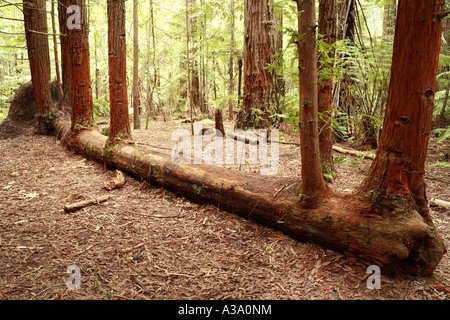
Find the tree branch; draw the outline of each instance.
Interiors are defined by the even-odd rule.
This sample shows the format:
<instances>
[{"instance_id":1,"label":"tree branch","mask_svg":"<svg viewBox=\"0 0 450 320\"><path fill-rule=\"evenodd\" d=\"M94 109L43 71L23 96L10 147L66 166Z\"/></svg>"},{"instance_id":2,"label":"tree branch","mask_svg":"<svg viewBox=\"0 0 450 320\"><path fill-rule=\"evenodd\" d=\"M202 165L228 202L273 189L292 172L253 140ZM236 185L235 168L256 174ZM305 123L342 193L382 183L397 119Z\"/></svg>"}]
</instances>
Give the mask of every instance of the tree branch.
<instances>
[{"instance_id":1,"label":"tree branch","mask_svg":"<svg viewBox=\"0 0 450 320\"><path fill-rule=\"evenodd\" d=\"M450 15L450 11L445 12L436 14L436 18L439 22L440 21L449 15Z\"/></svg>"}]
</instances>

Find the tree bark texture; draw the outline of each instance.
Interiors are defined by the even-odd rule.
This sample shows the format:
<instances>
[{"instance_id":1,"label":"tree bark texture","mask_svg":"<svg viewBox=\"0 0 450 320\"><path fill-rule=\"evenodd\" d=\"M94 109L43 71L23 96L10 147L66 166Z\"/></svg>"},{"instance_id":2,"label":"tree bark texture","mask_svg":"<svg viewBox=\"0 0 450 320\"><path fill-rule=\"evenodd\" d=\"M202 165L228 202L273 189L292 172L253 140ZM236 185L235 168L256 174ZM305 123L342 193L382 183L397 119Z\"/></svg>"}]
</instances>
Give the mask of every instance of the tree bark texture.
<instances>
[{"instance_id":1,"label":"tree bark texture","mask_svg":"<svg viewBox=\"0 0 450 320\"><path fill-rule=\"evenodd\" d=\"M373 211L381 215L388 214L392 209L392 203L396 203L395 210L411 211L421 216L431 230L435 229L429 213L424 175L425 171L425 164L432 123L439 53L441 40L442 22L436 19L437 14L444 11L444 0L409 1L399 0L397 24L395 33L390 85L383 129L376 155L368 176L363 183L361 192L378 201L373 202ZM443 248L437 247L437 252L418 251L417 255L409 257L426 268L430 254L440 255ZM426 247L428 242L441 242L440 236L430 233L420 246Z\"/></svg>"},{"instance_id":2,"label":"tree bark texture","mask_svg":"<svg viewBox=\"0 0 450 320\"><path fill-rule=\"evenodd\" d=\"M70 56L69 60L71 64L70 72L71 78L71 104L72 126L72 130L81 130L93 126L93 103L91 83L90 70L89 42L88 37L86 8L84 0L70 0L68 4L80 7L80 28L76 28L70 29L66 27L68 35L69 49Z\"/></svg>"},{"instance_id":3,"label":"tree bark texture","mask_svg":"<svg viewBox=\"0 0 450 320\"><path fill-rule=\"evenodd\" d=\"M37 118L37 132L41 134L48 134L49 130L49 123L51 116L52 100L50 90L50 65L49 46L47 32L47 27L46 4L44 0L24 0L23 5L24 22L29 61L32 81L33 85L36 104Z\"/></svg>"},{"instance_id":4,"label":"tree bark texture","mask_svg":"<svg viewBox=\"0 0 450 320\"><path fill-rule=\"evenodd\" d=\"M278 98L275 84L277 80L275 70L269 70L268 67L274 65L274 53L273 45L275 42L273 38L277 30L274 24L273 13L273 6L269 4L270 0L247 0L246 11L245 44L244 87L244 93L243 102L237 118L237 126L243 129L254 128L266 128L274 124L275 120L269 116L276 114L279 108L277 104Z\"/></svg>"},{"instance_id":5,"label":"tree bark texture","mask_svg":"<svg viewBox=\"0 0 450 320\"><path fill-rule=\"evenodd\" d=\"M314 0L297 1L299 15L298 34L299 71L300 105L300 120L299 125L300 131L300 135L302 170L302 194L313 197L325 193L328 189L322 175L322 168L320 162L320 157L318 133L318 89L317 74L316 41L316 31L315 4Z\"/></svg>"},{"instance_id":6,"label":"tree bark texture","mask_svg":"<svg viewBox=\"0 0 450 320\"><path fill-rule=\"evenodd\" d=\"M132 140L128 107L126 67L126 45L125 22L125 0L108 0L107 5L108 25L109 70L110 104L110 124L109 135L112 142L115 139Z\"/></svg>"},{"instance_id":7,"label":"tree bark texture","mask_svg":"<svg viewBox=\"0 0 450 320\"><path fill-rule=\"evenodd\" d=\"M333 81L331 77L326 77L318 82L318 107L319 117L318 121L319 131L319 144L321 163L324 176L330 176L334 177L336 174L332 153L332 147L333 143L331 126L332 116L331 112L332 108L333 86ZM337 34L336 33L337 20L336 1L334 0L319 0L319 33L324 36L324 42L332 46L336 41ZM328 59L334 59L335 54L334 49L328 53ZM327 65L319 66L319 68L332 68L334 63L328 63Z\"/></svg>"}]
</instances>

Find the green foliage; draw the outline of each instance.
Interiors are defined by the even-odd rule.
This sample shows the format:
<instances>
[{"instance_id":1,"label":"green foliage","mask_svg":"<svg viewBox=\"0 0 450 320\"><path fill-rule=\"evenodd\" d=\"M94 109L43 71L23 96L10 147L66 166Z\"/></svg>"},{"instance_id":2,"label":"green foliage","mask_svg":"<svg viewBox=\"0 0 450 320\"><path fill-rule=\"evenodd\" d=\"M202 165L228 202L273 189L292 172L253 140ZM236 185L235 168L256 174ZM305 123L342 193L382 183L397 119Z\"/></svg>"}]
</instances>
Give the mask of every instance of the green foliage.
<instances>
[{"instance_id":1,"label":"green foliage","mask_svg":"<svg viewBox=\"0 0 450 320\"><path fill-rule=\"evenodd\" d=\"M431 165L429 165L429 168L435 167L439 167L450 168L450 163L448 162L439 162L435 163Z\"/></svg>"},{"instance_id":2,"label":"green foliage","mask_svg":"<svg viewBox=\"0 0 450 320\"><path fill-rule=\"evenodd\" d=\"M449 141L450 139L450 126L445 127L447 128L439 128L434 130L433 132L435 137L437 137L439 142Z\"/></svg>"},{"instance_id":3,"label":"green foliage","mask_svg":"<svg viewBox=\"0 0 450 320\"><path fill-rule=\"evenodd\" d=\"M281 113L280 114L276 114L275 116L282 120L298 131L299 129L299 99L297 96L296 98L292 98L286 101L285 102L280 108Z\"/></svg>"},{"instance_id":4,"label":"green foliage","mask_svg":"<svg viewBox=\"0 0 450 320\"><path fill-rule=\"evenodd\" d=\"M101 98L99 99L94 99L93 103L94 115L95 118L100 117L109 117L110 113L109 106L109 102Z\"/></svg>"},{"instance_id":5,"label":"green foliage","mask_svg":"<svg viewBox=\"0 0 450 320\"><path fill-rule=\"evenodd\" d=\"M334 157L333 162L334 160L334 163L342 164L348 166L352 168L359 164L359 163L365 159L365 156L362 156L356 159L348 158L347 158L343 156L337 156L339 157Z\"/></svg>"}]
</instances>

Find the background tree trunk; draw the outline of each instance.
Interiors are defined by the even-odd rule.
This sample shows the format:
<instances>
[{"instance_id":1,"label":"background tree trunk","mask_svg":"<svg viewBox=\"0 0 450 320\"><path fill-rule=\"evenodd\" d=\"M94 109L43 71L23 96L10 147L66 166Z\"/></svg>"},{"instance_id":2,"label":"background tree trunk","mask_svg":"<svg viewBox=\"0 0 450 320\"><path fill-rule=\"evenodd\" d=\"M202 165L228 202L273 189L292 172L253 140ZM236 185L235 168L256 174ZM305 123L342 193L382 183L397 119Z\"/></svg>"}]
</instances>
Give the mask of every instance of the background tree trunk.
<instances>
[{"instance_id":1,"label":"background tree trunk","mask_svg":"<svg viewBox=\"0 0 450 320\"><path fill-rule=\"evenodd\" d=\"M299 70L300 106L300 120L299 124L300 130L301 157L302 169L302 193L309 197L314 197L324 193L328 190L322 175L322 168L320 162L320 156L318 136L318 97L316 35L316 31L315 0L297 0L299 16L298 35Z\"/></svg>"},{"instance_id":2,"label":"background tree trunk","mask_svg":"<svg viewBox=\"0 0 450 320\"><path fill-rule=\"evenodd\" d=\"M266 128L272 125L275 121L270 116L277 112L279 106L277 105L276 78L276 72L272 70L268 70L267 66L274 66L274 51L272 47L274 42L272 38L274 34L273 6L269 6L270 0L246 0L245 38L244 93L243 102L237 118L237 126L242 129L255 128Z\"/></svg>"},{"instance_id":3,"label":"background tree trunk","mask_svg":"<svg viewBox=\"0 0 450 320\"><path fill-rule=\"evenodd\" d=\"M76 5L80 8L81 20L81 28L66 29L68 33L68 40L70 48L70 55L71 69L69 73L71 76L71 104L72 130L82 130L93 126L93 105L90 72L90 64L89 47L85 1L83 0L71 0L69 5ZM67 21L63 22L66 26Z\"/></svg>"},{"instance_id":4,"label":"background tree trunk","mask_svg":"<svg viewBox=\"0 0 450 320\"><path fill-rule=\"evenodd\" d=\"M446 89L441 111L437 120L438 127L445 127L446 121L446 117L445 115L446 109L448 102L450 90L450 80L448 80L447 88Z\"/></svg>"},{"instance_id":5,"label":"background tree trunk","mask_svg":"<svg viewBox=\"0 0 450 320\"><path fill-rule=\"evenodd\" d=\"M336 176L332 152L332 147L333 143L331 126L332 116L331 112L332 108L333 86L333 81L331 77L326 77L318 82L318 107L319 117L318 121L319 133L319 142L320 156L323 173L327 180L330 180ZM324 36L324 42L332 46L336 41L336 20L337 16L335 0L319 0L319 33ZM328 53L328 59L334 59L335 51L333 50ZM319 68L332 68L334 63L330 63L323 66L319 66Z\"/></svg>"},{"instance_id":6,"label":"background tree trunk","mask_svg":"<svg viewBox=\"0 0 450 320\"><path fill-rule=\"evenodd\" d=\"M376 199L373 210L381 215L392 210L391 205L395 203L398 210L413 210L419 213L430 228L434 228L429 212L424 175L425 171L425 164L432 123L437 72L442 30L442 22L435 18L437 14L444 11L444 0L409 1L399 0L397 23L395 33L390 85L384 124L379 146L368 176L363 183L361 191L366 194ZM418 255L410 257L424 268L428 268L429 256L440 252L419 251ZM426 240L421 246L427 247L427 243L440 241L437 236Z\"/></svg>"},{"instance_id":7,"label":"background tree trunk","mask_svg":"<svg viewBox=\"0 0 450 320\"><path fill-rule=\"evenodd\" d=\"M134 116L133 114L134 124L134 129L140 129L140 109L139 86L139 57L138 34L138 0L133 0L133 108Z\"/></svg>"},{"instance_id":8,"label":"background tree trunk","mask_svg":"<svg viewBox=\"0 0 450 320\"><path fill-rule=\"evenodd\" d=\"M61 82L61 78L59 62L58 45L57 41L55 15L55 2L51 1L51 11L52 31L53 35L54 51L55 65L56 81L58 92L58 109L61 110L63 109L63 91Z\"/></svg>"},{"instance_id":9,"label":"background tree trunk","mask_svg":"<svg viewBox=\"0 0 450 320\"><path fill-rule=\"evenodd\" d=\"M191 0L186 0L186 49L187 71L187 100L189 104L190 117L191 123L191 134L194 135L194 124L193 115L194 103L193 98L191 78L192 78L191 74L190 51L191 24L191 20L189 14L191 6Z\"/></svg>"},{"instance_id":10,"label":"background tree trunk","mask_svg":"<svg viewBox=\"0 0 450 320\"><path fill-rule=\"evenodd\" d=\"M396 0L393 0L391 4L388 4L384 5L383 18L383 35L386 36L390 35L394 35L395 31L396 15L397 7Z\"/></svg>"},{"instance_id":11,"label":"background tree trunk","mask_svg":"<svg viewBox=\"0 0 450 320\"><path fill-rule=\"evenodd\" d=\"M69 37L67 25L67 21L68 17L67 12L67 8L69 5L69 0L58 0L58 12L60 36L61 58L61 73L62 77L63 97L63 103L67 105L71 105L71 78L72 64L70 58L71 57L70 52Z\"/></svg>"},{"instance_id":12,"label":"background tree trunk","mask_svg":"<svg viewBox=\"0 0 450 320\"><path fill-rule=\"evenodd\" d=\"M234 99L233 100L232 96L234 93L234 52L235 38L234 34L235 28L235 9L234 4L235 6L234 0L231 0L231 40L230 51L229 74L229 93L228 112L228 116L230 120L233 120L234 116L233 114L233 110L235 106Z\"/></svg>"},{"instance_id":13,"label":"background tree trunk","mask_svg":"<svg viewBox=\"0 0 450 320\"><path fill-rule=\"evenodd\" d=\"M199 91L200 99L200 108L202 112L207 114L209 113L208 98L207 72L208 64L207 57L206 59L207 53L207 47L205 44L207 37L207 31L206 27L207 15L206 11L202 16L201 14L200 23L200 47L199 68L200 74L199 78L200 82L199 88L200 92ZM200 0L200 5L203 11L205 4L204 0Z\"/></svg>"},{"instance_id":14,"label":"background tree trunk","mask_svg":"<svg viewBox=\"0 0 450 320\"><path fill-rule=\"evenodd\" d=\"M196 36L198 32L197 23L197 19L196 14L191 12L196 8L196 0L188 0L187 12L188 24L189 52L189 58L187 62L190 71L189 75L190 79L190 91L192 107L195 111L195 108L200 106L200 111L204 113L203 107L200 103L200 89L199 68L197 60L197 54L198 50L197 45Z\"/></svg>"},{"instance_id":15,"label":"background tree trunk","mask_svg":"<svg viewBox=\"0 0 450 320\"><path fill-rule=\"evenodd\" d=\"M109 58L109 75L110 97L110 108L111 122L109 132L110 140L119 139L131 140L132 138L129 118L127 90L126 65L126 45L125 22L125 4L124 0L108 0L107 4L108 12L108 36Z\"/></svg>"},{"instance_id":16,"label":"background tree trunk","mask_svg":"<svg viewBox=\"0 0 450 320\"><path fill-rule=\"evenodd\" d=\"M23 5L24 22L26 38L31 75L36 103L37 117L37 132L41 134L48 134L50 129L49 125L52 115L52 102L50 90L50 63L47 22L46 9L46 4L44 0L24 0Z\"/></svg>"},{"instance_id":17,"label":"background tree trunk","mask_svg":"<svg viewBox=\"0 0 450 320\"><path fill-rule=\"evenodd\" d=\"M148 49L147 60L147 113L145 129L148 129L148 126L150 117L154 117L156 120L156 113L153 100L155 89L157 85L158 77L158 70L156 67L156 43L155 32L154 9L154 5L153 0L149 0L150 12L150 17L148 35L148 44L147 51ZM150 69L153 73L153 77L152 79Z\"/></svg>"}]
</instances>

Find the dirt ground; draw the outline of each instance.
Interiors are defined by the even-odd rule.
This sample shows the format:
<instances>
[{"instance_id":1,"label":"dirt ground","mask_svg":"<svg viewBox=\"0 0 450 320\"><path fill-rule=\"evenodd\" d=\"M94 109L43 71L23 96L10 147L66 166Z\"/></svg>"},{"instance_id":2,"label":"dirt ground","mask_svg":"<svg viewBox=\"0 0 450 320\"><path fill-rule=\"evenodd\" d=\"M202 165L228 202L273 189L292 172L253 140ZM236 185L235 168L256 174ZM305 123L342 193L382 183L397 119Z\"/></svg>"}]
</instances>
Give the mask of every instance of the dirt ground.
<instances>
[{"instance_id":1,"label":"dirt ground","mask_svg":"<svg viewBox=\"0 0 450 320\"><path fill-rule=\"evenodd\" d=\"M153 187L144 181L128 178L124 188L107 192L102 186L115 175L101 165L69 151L54 137L26 134L0 141L0 299L32 300L88 300L115 299L124 300L208 299L279 300L302 299L388 299L403 299L434 300L450 298L450 267L447 253L432 277L424 278L401 275L381 276L381 290L367 289L367 267L354 259L310 243L298 242L281 233L208 205L202 206L188 201L162 189ZM449 168L428 166L444 160L449 151L448 143L437 144L433 139L427 164L428 197L450 201ZM366 174L371 160L359 160L355 157L336 153L336 157L345 157L346 161L336 164L338 177L331 188L341 192L350 192L358 186ZM169 152L177 142L169 141L173 130L180 127L189 128L188 124L152 123L150 130L136 130L133 134L140 147ZM299 148L291 145L280 145L280 176L300 176ZM450 212L439 207L431 207L432 217L450 249ZM110 201L71 213L64 213L64 205L107 194L114 196ZM80 268L81 290L68 290L66 283L69 276L66 269L74 264ZM250 165L234 166L233 170L257 170ZM297 137L286 135L282 139L293 142Z\"/></svg>"}]
</instances>

